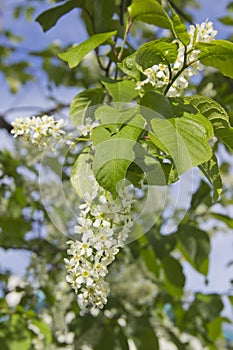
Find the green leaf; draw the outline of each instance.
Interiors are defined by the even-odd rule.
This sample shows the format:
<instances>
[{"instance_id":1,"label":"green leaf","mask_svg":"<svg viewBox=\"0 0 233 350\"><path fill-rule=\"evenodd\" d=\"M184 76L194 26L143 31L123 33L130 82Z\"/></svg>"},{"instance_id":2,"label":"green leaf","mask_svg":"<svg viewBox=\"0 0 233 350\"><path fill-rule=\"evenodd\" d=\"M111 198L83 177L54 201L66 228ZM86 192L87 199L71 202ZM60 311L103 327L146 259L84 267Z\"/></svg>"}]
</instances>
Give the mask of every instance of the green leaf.
<instances>
[{"instance_id":1,"label":"green leaf","mask_svg":"<svg viewBox=\"0 0 233 350\"><path fill-rule=\"evenodd\" d=\"M172 12L173 30L174 34L183 44L187 46L190 42L190 37L187 31L187 30L186 26L182 23L180 16L170 7Z\"/></svg>"},{"instance_id":2,"label":"green leaf","mask_svg":"<svg viewBox=\"0 0 233 350\"><path fill-rule=\"evenodd\" d=\"M169 101L166 97L159 93L154 91L148 91L143 97L140 102L140 109L142 114L147 121L148 122L155 118L161 118L161 117L166 119L173 118L174 116L173 112L172 107Z\"/></svg>"},{"instance_id":3,"label":"green leaf","mask_svg":"<svg viewBox=\"0 0 233 350\"><path fill-rule=\"evenodd\" d=\"M215 320L219 315L223 308L223 303L220 295L216 294L203 294L198 292L195 294L195 298L186 313L183 320L183 324L190 324L195 325L198 329L202 328L206 335L206 333L209 323Z\"/></svg>"},{"instance_id":4,"label":"green leaf","mask_svg":"<svg viewBox=\"0 0 233 350\"><path fill-rule=\"evenodd\" d=\"M214 192L213 193L213 198L216 202L222 192L222 180L219 171L218 162L216 156L213 154L212 158L207 162L200 165L199 166L199 167L202 172L210 182L212 184Z\"/></svg>"},{"instance_id":5,"label":"green leaf","mask_svg":"<svg viewBox=\"0 0 233 350\"><path fill-rule=\"evenodd\" d=\"M136 116L137 112L137 107L121 108L120 109L121 105L120 103L119 108L114 106L104 105L99 107L95 112L95 116L96 120L100 120L101 126L105 126L111 133L112 134L120 131L119 130L123 125L121 124L125 124L129 122L132 118Z\"/></svg>"},{"instance_id":6,"label":"green leaf","mask_svg":"<svg viewBox=\"0 0 233 350\"><path fill-rule=\"evenodd\" d=\"M129 5L128 10L131 20L134 21L141 21L146 23L155 25L159 27L171 29L171 21L168 15L161 5L156 1L154 0L143 0L143 4L141 0L134 0L130 6Z\"/></svg>"},{"instance_id":7,"label":"green leaf","mask_svg":"<svg viewBox=\"0 0 233 350\"><path fill-rule=\"evenodd\" d=\"M78 126L84 123L85 119L86 116L90 117L103 101L105 96L103 89L99 88L96 88L92 89L88 89L82 92L75 96L71 103L70 110L70 115L71 119L75 126Z\"/></svg>"},{"instance_id":8,"label":"green leaf","mask_svg":"<svg viewBox=\"0 0 233 350\"><path fill-rule=\"evenodd\" d=\"M114 138L101 143L96 146L96 147L93 165L93 170L97 180L100 184L102 186L114 194L116 194L117 189L116 187L118 183L126 177L127 169L134 159L134 154L133 150L135 142L131 140L119 138Z\"/></svg>"},{"instance_id":9,"label":"green leaf","mask_svg":"<svg viewBox=\"0 0 233 350\"><path fill-rule=\"evenodd\" d=\"M200 114L190 114L184 113L183 117L177 118L172 118L168 120L156 118L151 121L151 125L154 133L150 133L150 137L153 143L167 153L173 158L173 159L179 175L193 167L201 164L209 160L212 155L212 150L207 141L212 137L212 127L210 122Z\"/></svg>"},{"instance_id":10,"label":"green leaf","mask_svg":"<svg viewBox=\"0 0 233 350\"><path fill-rule=\"evenodd\" d=\"M142 248L140 253L149 271L151 271L156 277L157 279L159 276L159 266L157 258L153 249L151 245L150 245L146 235L144 235L140 237L139 242Z\"/></svg>"},{"instance_id":11,"label":"green leaf","mask_svg":"<svg viewBox=\"0 0 233 350\"><path fill-rule=\"evenodd\" d=\"M137 319L137 323L134 325L132 337L136 345L137 350L143 350L148 349L159 350L159 346L158 339L155 333L153 328L151 326L148 319L145 317L141 317Z\"/></svg>"},{"instance_id":12,"label":"green leaf","mask_svg":"<svg viewBox=\"0 0 233 350\"><path fill-rule=\"evenodd\" d=\"M135 61L141 70L143 71L148 68L153 66L155 64L162 63L167 64L174 63L177 57L178 51L177 45L178 44L169 42L165 39L157 39L159 40L154 40L146 43L140 47L137 51L137 53Z\"/></svg>"},{"instance_id":13,"label":"green leaf","mask_svg":"<svg viewBox=\"0 0 233 350\"><path fill-rule=\"evenodd\" d=\"M220 313L223 309L223 302L220 295L216 294L204 294L197 292L196 295L196 299L197 303L198 311L203 318L209 321L212 321L218 317Z\"/></svg>"},{"instance_id":14,"label":"green leaf","mask_svg":"<svg viewBox=\"0 0 233 350\"><path fill-rule=\"evenodd\" d=\"M72 185L75 191L79 196L79 197L84 198L85 193L91 193L93 188L92 184L91 183L88 179L89 176L94 174L93 173L91 167L92 160L92 156L88 153L83 153L78 156L78 157L73 166L70 179Z\"/></svg>"},{"instance_id":15,"label":"green leaf","mask_svg":"<svg viewBox=\"0 0 233 350\"><path fill-rule=\"evenodd\" d=\"M233 151L233 129L230 124L228 115L224 108L220 104L208 97L203 96L199 95L194 95L196 96L191 96L184 98L189 102L207 118L209 119L213 126L215 135L228 147Z\"/></svg>"},{"instance_id":16,"label":"green leaf","mask_svg":"<svg viewBox=\"0 0 233 350\"><path fill-rule=\"evenodd\" d=\"M170 293L178 297L182 295L183 293L183 288L185 284L185 276L183 272L183 269L181 265L176 259L171 256L166 256L161 260L163 267L166 279L165 278L165 282Z\"/></svg>"},{"instance_id":17,"label":"green leaf","mask_svg":"<svg viewBox=\"0 0 233 350\"><path fill-rule=\"evenodd\" d=\"M233 24L233 17L228 15L218 18L219 21L225 25L227 25L232 26Z\"/></svg>"},{"instance_id":18,"label":"green leaf","mask_svg":"<svg viewBox=\"0 0 233 350\"><path fill-rule=\"evenodd\" d=\"M96 146L101 143L109 140L111 136L111 134L109 130L104 126L100 125L100 126L95 127L92 133L91 138L92 141L94 146Z\"/></svg>"},{"instance_id":19,"label":"green leaf","mask_svg":"<svg viewBox=\"0 0 233 350\"><path fill-rule=\"evenodd\" d=\"M111 137L109 132L109 139L105 139L105 141L98 143L95 149L95 152L93 164L93 171L95 175L97 180L100 184L102 186L111 192L115 195L117 190L117 184L126 177L127 170L129 166L133 161L135 157L134 152L134 148L136 141L141 134L144 121L139 115L134 118L126 125L116 134Z\"/></svg>"},{"instance_id":20,"label":"green leaf","mask_svg":"<svg viewBox=\"0 0 233 350\"><path fill-rule=\"evenodd\" d=\"M206 206L210 206L212 201L211 198L211 194L210 196L211 191L210 187L205 181L201 181L200 185L195 193L193 194L191 202L190 209L191 211L195 211L198 206L202 204L205 204Z\"/></svg>"},{"instance_id":21,"label":"green leaf","mask_svg":"<svg viewBox=\"0 0 233 350\"><path fill-rule=\"evenodd\" d=\"M232 1L227 4L227 9L229 12L233 12L233 2Z\"/></svg>"},{"instance_id":22,"label":"green leaf","mask_svg":"<svg viewBox=\"0 0 233 350\"><path fill-rule=\"evenodd\" d=\"M211 216L218 220L223 222L231 229L233 229L233 218L230 217L226 215L218 213L211 213Z\"/></svg>"},{"instance_id":23,"label":"green leaf","mask_svg":"<svg viewBox=\"0 0 233 350\"><path fill-rule=\"evenodd\" d=\"M3 319L1 323L0 334L0 343L1 349L8 350L26 350L30 349L31 341L32 340L30 332L28 329L26 320L22 317L22 315L17 314L12 314L7 322L2 322L4 321Z\"/></svg>"},{"instance_id":24,"label":"green leaf","mask_svg":"<svg viewBox=\"0 0 233 350\"><path fill-rule=\"evenodd\" d=\"M17 217L15 218L11 217L4 216L0 217L0 245L4 247L5 248L15 248L23 246L25 243L24 235L31 229L31 224L23 219L23 217ZM15 235L15 234L17 230L17 235Z\"/></svg>"},{"instance_id":25,"label":"green leaf","mask_svg":"<svg viewBox=\"0 0 233 350\"><path fill-rule=\"evenodd\" d=\"M233 295L229 295L228 298L232 306L233 306Z\"/></svg>"},{"instance_id":26,"label":"green leaf","mask_svg":"<svg viewBox=\"0 0 233 350\"><path fill-rule=\"evenodd\" d=\"M36 19L36 21L40 24L43 29L44 32L48 31L51 28L55 25L60 18L75 8L84 7L82 6L86 3L85 2L84 0L71 0L73 1L68 1L63 4L59 6L57 6L45 11L39 15Z\"/></svg>"},{"instance_id":27,"label":"green leaf","mask_svg":"<svg viewBox=\"0 0 233 350\"><path fill-rule=\"evenodd\" d=\"M118 63L118 67L126 74L130 77L132 77L138 80L140 80L140 73L138 69L136 67L135 60L137 52L134 52L132 55L128 56L127 57L123 59L121 63Z\"/></svg>"},{"instance_id":28,"label":"green leaf","mask_svg":"<svg viewBox=\"0 0 233 350\"><path fill-rule=\"evenodd\" d=\"M198 57L203 64L207 66L211 66L216 68L224 75L228 77L233 78L233 67L232 63L233 57L233 43L229 41L223 40L215 40L209 43L197 43L196 48L201 51Z\"/></svg>"},{"instance_id":29,"label":"green leaf","mask_svg":"<svg viewBox=\"0 0 233 350\"><path fill-rule=\"evenodd\" d=\"M189 225L181 225L177 233L178 240L179 242L178 247L181 252L187 261L199 272L207 276L208 270L209 259L210 247L210 243L209 236L203 231L193 226Z\"/></svg>"},{"instance_id":30,"label":"green leaf","mask_svg":"<svg viewBox=\"0 0 233 350\"><path fill-rule=\"evenodd\" d=\"M66 52L62 53L58 55L60 58L68 63L70 68L72 68L76 67L87 54L99 46L103 44L113 36L117 34L116 30L111 32L95 34L88 39L80 44L72 48Z\"/></svg>"},{"instance_id":31,"label":"green leaf","mask_svg":"<svg viewBox=\"0 0 233 350\"><path fill-rule=\"evenodd\" d=\"M228 320L221 316L219 316L213 320L209 323L208 323L207 327L208 331L208 335L212 341L216 341L219 338L223 338L223 333L222 324Z\"/></svg>"},{"instance_id":32,"label":"green leaf","mask_svg":"<svg viewBox=\"0 0 233 350\"><path fill-rule=\"evenodd\" d=\"M133 99L138 96L138 92L139 91L135 90L136 85L135 81L131 80L125 80L127 79L120 81L113 81L115 80L110 81L106 81L102 80L102 82L105 87L109 93L112 97L114 102L129 102Z\"/></svg>"},{"instance_id":33,"label":"green leaf","mask_svg":"<svg viewBox=\"0 0 233 350\"><path fill-rule=\"evenodd\" d=\"M109 350L114 350L115 340L114 334L114 330L110 323L108 324L103 327L101 337L96 339L100 339L98 343L98 344L95 345L95 349L98 350L108 349Z\"/></svg>"},{"instance_id":34,"label":"green leaf","mask_svg":"<svg viewBox=\"0 0 233 350\"><path fill-rule=\"evenodd\" d=\"M44 337L45 338L43 338L46 344L47 345L51 344L52 340L52 335L51 330L47 324L41 319L33 319L32 323L39 329L41 333Z\"/></svg>"}]
</instances>

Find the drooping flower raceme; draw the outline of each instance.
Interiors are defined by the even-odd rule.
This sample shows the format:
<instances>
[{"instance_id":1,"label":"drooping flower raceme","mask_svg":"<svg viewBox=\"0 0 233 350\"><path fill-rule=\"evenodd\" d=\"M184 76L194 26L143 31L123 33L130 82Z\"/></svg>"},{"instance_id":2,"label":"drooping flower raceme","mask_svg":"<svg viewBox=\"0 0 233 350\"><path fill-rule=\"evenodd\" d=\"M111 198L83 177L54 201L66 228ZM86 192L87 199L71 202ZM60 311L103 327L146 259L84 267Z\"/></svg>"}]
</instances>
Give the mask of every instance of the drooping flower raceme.
<instances>
[{"instance_id":1,"label":"drooping flower raceme","mask_svg":"<svg viewBox=\"0 0 233 350\"><path fill-rule=\"evenodd\" d=\"M130 211L133 201L133 193L130 187L123 188L119 191L117 199L113 199L112 195L99 186L94 177L90 175L89 180L92 184L92 191L84 195L85 202L80 205L80 213L77 219L77 224L74 228L75 233L79 235L81 239L74 241L72 240L67 242L70 247L67 252L72 257L65 260L67 271L67 275L66 279L78 295L78 302L80 309L80 314L82 315L89 311L94 315L107 303L107 297L109 293L109 284L104 280L108 272L108 267L113 261L120 248L123 247L133 223Z\"/></svg>"},{"instance_id":2,"label":"drooping flower raceme","mask_svg":"<svg viewBox=\"0 0 233 350\"><path fill-rule=\"evenodd\" d=\"M167 92L167 96L172 97L177 97L182 95L184 91L188 86L190 77L198 74L203 68L203 67L198 58L200 51L194 48L195 44L198 42L204 42L209 43L216 37L217 31L213 29L213 23L207 20L199 25L191 25L188 33L190 37L190 42L186 48L182 42L176 39L175 41L178 45L178 53L176 61L169 67L165 64L156 64L149 68L148 68L143 72L146 77L146 79L142 81L138 81L136 87L137 90L141 90L145 84L150 84L158 89L164 89L171 80L171 77L177 77L174 81Z\"/></svg>"},{"instance_id":3,"label":"drooping flower raceme","mask_svg":"<svg viewBox=\"0 0 233 350\"><path fill-rule=\"evenodd\" d=\"M13 128L11 132L15 138L19 136L23 136L26 141L31 141L34 145L46 146L48 142L48 137L57 138L65 134L65 131L62 129L65 123L63 119L55 120L53 116L44 115L41 117L37 117L33 116L32 118L27 117L25 118L17 118L12 124Z\"/></svg>"}]
</instances>

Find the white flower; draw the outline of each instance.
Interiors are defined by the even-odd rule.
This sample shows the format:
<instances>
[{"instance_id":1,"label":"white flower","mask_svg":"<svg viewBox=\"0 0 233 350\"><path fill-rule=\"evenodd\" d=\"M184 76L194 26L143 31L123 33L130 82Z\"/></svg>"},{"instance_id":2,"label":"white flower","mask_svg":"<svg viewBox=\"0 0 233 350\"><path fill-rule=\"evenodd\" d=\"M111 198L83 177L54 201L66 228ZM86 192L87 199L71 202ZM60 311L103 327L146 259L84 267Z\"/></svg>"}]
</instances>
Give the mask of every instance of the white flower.
<instances>
[{"instance_id":1,"label":"white flower","mask_svg":"<svg viewBox=\"0 0 233 350\"><path fill-rule=\"evenodd\" d=\"M11 292L7 294L5 298L7 303L9 307L14 307L19 304L24 294L24 292L20 292L12 291Z\"/></svg>"},{"instance_id":2,"label":"white flower","mask_svg":"<svg viewBox=\"0 0 233 350\"><path fill-rule=\"evenodd\" d=\"M205 42L209 43L216 37L217 31L213 29L213 23L207 20L200 24L190 26L188 33L190 37L190 42L186 49L186 55L185 52L185 47L182 42L176 39L172 42L178 43L178 54L175 62L169 67L165 64L160 63L148 68L143 72L146 76L146 79L142 81L137 81L135 90L141 90L145 84L149 84L159 90L164 89L170 81L171 77L175 77L177 74L177 78L170 87L167 93L167 96L172 97L178 97L183 95L188 86L188 82L189 78L193 76L198 74L205 67L199 62L198 58L200 51L195 49L195 44L198 42ZM184 62L189 66L181 72L184 67ZM186 62L184 61L186 56Z\"/></svg>"},{"instance_id":3,"label":"white flower","mask_svg":"<svg viewBox=\"0 0 233 350\"><path fill-rule=\"evenodd\" d=\"M93 122L91 118L86 118L85 120L85 124L82 124L77 127L78 132L79 130L80 135L87 136L87 135L92 133L93 129L99 125L99 123L100 122L96 121Z\"/></svg>"},{"instance_id":4,"label":"white flower","mask_svg":"<svg viewBox=\"0 0 233 350\"><path fill-rule=\"evenodd\" d=\"M11 132L15 137L22 136L26 139L24 140L30 141L34 144L39 145L46 145L48 141L47 138L54 137L52 138L57 138L66 133L62 128L66 122L62 119L55 121L53 116L45 115L41 117L23 118L17 118L12 124L13 128Z\"/></svg>"},{"instance_id":5,"label":"white flower","mask_svg":"<svg viewBox=\"0 0 233 350\"><path fill-rule=\"evenodd\" d=\"M118 199L114 200L112 195L99 186L94 177L91 176L88 180L92 183L93 191L85 194L84 199L85 203L80 205L80 213L77 220L78 224L74 227L74 231L80 235L80 241L71 241L67 242L70 246L66 253L72 257L64 259L67 271L66 281L68 282L78 295L78 302L80 309L80 314L83 315L89 312L94 316L98 314L99 310L106 304L109 291L109 285L104 279L108 272L108 265L114 261L115 255L119 252L119 248L124 246L124 242L128 235L132 222L130 214L131 206L133 199L133 193L131 189L125 188L120 189Z\"/></svg>"},{"instance_id":6,"label":"white flower","mask_svg":"<svg viewBox=\"0 0 233 350\"><path fill-rule=\"evenodd\" d=\"M199 42L205 42L209 43L210 42L214 39L217 34L217 31L213 29L213 23L207 19L205 22L201 23L201 25L197 24L196 26L197 30L197 36L196 41Z\"/></svg>"}]
</instances>

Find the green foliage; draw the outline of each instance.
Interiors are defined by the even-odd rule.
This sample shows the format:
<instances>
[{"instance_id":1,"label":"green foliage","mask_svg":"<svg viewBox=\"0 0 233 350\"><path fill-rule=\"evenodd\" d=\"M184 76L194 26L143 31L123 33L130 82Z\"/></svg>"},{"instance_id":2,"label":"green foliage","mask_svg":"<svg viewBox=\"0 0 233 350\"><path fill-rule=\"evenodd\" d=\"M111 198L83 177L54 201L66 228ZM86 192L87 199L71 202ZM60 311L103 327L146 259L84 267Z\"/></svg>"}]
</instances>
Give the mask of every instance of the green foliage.
<instances>
[{"instance_id":1,"label":"green foliage","mask_svg":"<svg viewBox=\"0 0 233 350\"><path fill-rule=\"evenodd\" d=\"M161 62L161 63L168 64L175 62L178 53L177 48L177 44L168 42L164 39L157 39L159 40L154 40L147 43L141 46L137 51L136 60L135 60L139 68L143 71L148 68L152 66Z\"/></svg>"},{"instance_id":2,"label":"green foliage","mask_svg":"<svg viewBox=\"0 0 233 350\"><path fill-rule=\"evenodd\" d=\"M84 123L87 114L94 113L95 109L103 102L105 95L102 89L98 88L93 88L95 89L88 89L82 92L75 96L71 103L70 108L70 117L74 125L77 126Z\"/></svg>"},{"instance_id":3,"label":"green foliage","mask_svg":"<svg viewBox=\"0 0 233 350\"><path fill-rule=\"evenodd\" d=\"M44 12L37 17L36 20L41 26L42 27L44 32L48 31L50 29L54 26L55 26L58 20L63 16L68 13L75 8L84 7L82 6L86 3L85 2L84 0L74 0L70 1L67 1L63 4L59 6L54 7Z\"/></svg>"},{"instance_id":4,"label":"green foliage","mask_svg":"<svg viewBox=\"0 0 233 350\"><path fill-rule=\"evenodd\" d=\"M154 349L157 350L159 349L158 339L155 333L155 332L148 321L145 317L140 317L134 329L133 339L135 342L138 350L142 350L146 348L144 347L149 347Z\"/></svg>"},{"instance_id":5,"label":"green foliage","mask_svg":"<svg viewBox=\"0 0 233 350\"><path fill-rule=\"evenodd\" d=\"M140 73L138 69L136 68L135 61L137 53L138 52L134 52L133 54L128 56L124 59L123 59L121 63L118 63L118 65L122 71L130 77L132 77L138 79L140 78Z\"/></svg>"},{"instance_id":6,"label":"green foliage","mask_svg":"<svg viewBox=\"0 0 233 350\"><path fill-rule=\"evenodd\" d=\"M217 158L214 154L211 159L207 162L200 165L199 167L202 172L210 182L212 184L213 188L213 198L216 202L217 201L222 192L222 181L219 170Z\"/></svg>"},{"instance_id":7,"label":"green foliage","mask_svg":"<svg viewBox=\"0 0 233 350\"><path fill-rule=\"evenodd\" d=\"M76 8L80 8L80 15L89 39L61 54L60 45L54 43L40 51L28 52L27 59L11 64L12 53L18 48L1 46L1 69L6 76L13 92L33 78L29 69L30 57L37 57L49 80L59 87L66 85L81 88L70 103L70 119L79 132L86 123L94 122L89 131L73 139L74 143L63 164L64 156L59 144L45 150L41 167L46 167L57 177L57 161L59 165L63 195L58 194L61 189L49 178L43 183L38 171L41 154L34 155L26 144L16 144L15 153L1 152L0 157L0 193L1 197L0 242L3 249L28 251L30 261L25 275L14 288L8 271L1 270L1 306L0 348L8 350L33 348L62 349L71 346L78 350L89 344L94 350L130 350L130 342L134 342L138 350L161 349L162 345L183 350L188 349L193 338L199 347L220 350L223 339L222 324L229 321L221 315L223 304L221 295L196 292L186 293L186 271L183 267L187 263L207 280L212 236L223 226L230 231L233 227L233 221L230 215L233 194L230 177L230 166L222 162L222 152L228 157L233 149L232 106L232 43L224 39L197 43L195 49L200 51L198 58L203 64L220 70L203 77L200 84L195 82L175 97L167 97L166 92L182 77L184 65L174 74L173 68L179 53L179 43L185 49L190 43L190 37L182 20L187 20L186 3L177 0L172 7L165 8L156 0L111 1L107 0L74 0L70 1L53 1L59 4L41 13L36 19L45 32L55 26L60 18ZM93 190L89 175L94 176L99 184L116 198L121 182L129 182L136 196L132 208L133 227L127 239L130 243L121 250L109 268L107 279L110 286L108 302L98 315L79 316L80 306L65 282L64 262L67 236L74 238L75 215L83 202L86 210L82 220L95 215L88 200ZM196 188L188 208L183 209L173 203L172 184L179 181L180 175L197 166L201 172L203 179L194 172ZM147 82L141 90L138 85L145 77L144 70L161 63L168 73L163 88ZM35 12L34 8L21 5L14 10L16 19L25 13L28 18ZM163 31L151 29L147 24L170 30L174 39L160 37ZM12 32L4 31L3 36L13 43L20 43L20 38ZM51 84L49 93L56 112L60 112L62 105L53 97ZM93 49L96 57L87 63L84 58ZM231 22L231 17L227 16L220 20L228 26ZM166 232L167 222L174 224L172 233ZM20 165L30 172L30 176L21 173ZM77 258L77 272L83 256ZM203 91L207 91L212 98L203 96ZM233 297L228 295L229 302L233 305ZM164 71L160 71L159 79L163 79ZM174 207L174 213L170 214L170 206ZM60 227L65 235L58 234ZM220 144L227 146L223 152ZM211 226L208 232L202 228ZM107 249L102 255L107 258ZM51 225L50 216L56 226ZM98 251L97 245L91 250ZM44 199L40 199L40 189ZM69 68L77 68L70 72Z\"/></svg>"},{"instance_id":8,"label":"green foliage","mask_svg":"<svg viewBox=\"0 0 233 350\"><path fill-rule=\"evenodd\" d=\"M212 128L210 123L200 114L189 115L184 113L183 117L177 118L172 118L168 120L164 119L155 118L151 120L152 132L150 133L150 137L153 143L167 153L173 158L176 167L179 174L181 174L191 168L207 161L212 157L212 150L207 141L212 137Z\"/></svg>"},{"instance_id":9,"label":"green foliage","mask_svg":"<svg viewBox=\"0 0 233 350\"><path fill-rule=\"evenodd\" d=\"M143 130L143 120L140 116L136 116L127 124L122 126L122 127L118 133L111 135L105 131L106 135L103 141L102 140L96 144L96 148L93 163L93 171L98 182L105 188L116 195L117 188L117 184L126 177L127 170L129 166L133 161L135 157L133 152L135 144ZM96 130L103 130L101 127ZM96 141L96 132L94 135ZM100 138L102 138L102 132Z\"/></svg>"},{"instance_id":10,"label":"green foliage","mask_svg":"<svg viewBox=\"0 0 233 350\"><path fill-rule=\"evenodd\" d=\"M84 198L85 193L91 193L91 183L87 180L90 175L92 175L91 164L92 160L90 154L88 153L84 153L80 155L79 156L73 166L70 179L73 187L76 193L82 198Z\"/></svg>"},{"instance_id":11,"label":"green foliage","mask_svg":"<svg viewBox=\"0 0 233 350\"><path fill-rule=\"evenodd\" d=\"M199 55L199 58L203 64L217 68L222 74L228 77L233 78L233 70L231 62L232 62L233 52L233 45L231 42L224 40L215 40L214 42L208 43L198 43L196 48L201 50L201 51Z\"/></svg>"},{"instance_id":12,"label":"green foliage","mask_svg":"<svg viewBox=\"0 0 233 350\"><path fill-rule=\"evenodd\" d=\"M192 96L186 98L187 101L191 102L204 116L210 120L214 128L214 133L225 145L231 149L233 149L233 140L232 136L233 130L230 124L228 115L222 106L221 106L216 102L207 97L203 96L196 95Z\"/></svg>"},{"instance_id":13,"label":"green foliage","mask_svg":"<svg viewBox=\"0 0 233 350\"><path fill-rule=\"evenodd\" d=\"M159 3L159 2L151 0L147 0L143 1L143 7L141 0L133 0L132 4L128 7L129 14L132 21L141 21L146 23L151 24L164 28L171 28L171 22L169 16Z\"/></svg>"},{"instance_id":14,"label":"green foliage","mask_svg":"<svg viewBox=\"0 0 233 350\"><path fill-rule=\"evenodd\" d=\"M208 259L210 251L210 243L209 238L207 233L199 229L194 226L188 225L180 225L179 229L177 233L178 237L178 242L179 248L182 253L187 261L199 272L205 275L209 274L208 273L208 263L209 263Z\"/></svg>"},{"instance_id":15,"label":"green foliage","mask_svg":"<svg viewBox=\"0 0 233 350\"><path fill-rule=\"evenodd\" d=\"M84 42L70 49L66 52L59 54L60 58L68 63L70 68L74 68L74 67L78 66L81 61L88 53L96 48L101 45L109 43L109 39L117 33L116 31L112 31L112 32L96 34L91 37Z\"/></svg>"},{"instance_id":16,"label":"green foliage","mask_svg":"<svg viewBox=\"0 0 233 350\"><path fill-rule=\"evenodd\" d=\"M182 23L181 19L177 13L171 8L172 13L173 31L175 35L183 44L187 46L190 42L190 38L188 33L187 30L186 26Z\"/></svg>"},{"instance_id":17,"label":"green foliage","mask_svg":"<svg viewBox=\"0 0 233 350\"><path fill-rule=\"evenodd\" d=\"M133 80L113 81L115 80L109 81L105 81L103 80L102 82L111 96L112 96L114 102L131 102L138 94L138 93L135 89L136 85L134 81Z\"/></svg>"}]
</instances>

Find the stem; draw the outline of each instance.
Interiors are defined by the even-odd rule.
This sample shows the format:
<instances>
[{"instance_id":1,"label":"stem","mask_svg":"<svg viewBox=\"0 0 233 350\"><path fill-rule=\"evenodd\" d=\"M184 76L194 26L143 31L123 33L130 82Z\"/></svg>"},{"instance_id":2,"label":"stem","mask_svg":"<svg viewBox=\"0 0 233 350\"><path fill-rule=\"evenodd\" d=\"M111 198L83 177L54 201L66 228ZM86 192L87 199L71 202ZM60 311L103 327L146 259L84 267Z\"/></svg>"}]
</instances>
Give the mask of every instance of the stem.
<instances>
[{"instance_id":1,"label":"stem","mask_svg":"<svg viewBox=\"0 0 233 350\"><path fill-rule=\"evenodd\" d=\"M121 0L120 9L120 23L123 27L124 23L124 17L125 3L126 1L125 0Z\"/></svg>"},{"instance_id":2,"label":"stem","mask_svg":"<svg viewBox=\"0 0 233 350\"><path fill-rule=\"evenodd\" d=\"M123 53L127 38L129 32L131 27L132 23L129 17L128 20L125 31L122 45L121 49L118 56L118 61L121 61Z\"/></svg>"},{"instance_id":3,"label":"stem","mask_svg":"<svg viewBox=\"0 0 233 350\"><path fill-rule=\"evenodd\" d=\"M188 16L171 0L168 0L168 3L172 6L170 7L174 8L179 15L184 18L184 20L193 25L194 25L194 24Z\"/></svg>"},{"instance_id":4,"label":"stem","mask_svg":"<svg viewBox=\"0 0 233 350\"><path fill-rule=\"evenodd\" d=\"M187 59L187 49L185 46L184 59L183 65L182 67L170 80L170 81L166 87L163 94L166 96L166 95L170 88L178 77L182 74L185 69L193 63L195 62L192 62L188 64L186 63Z\"/></svg>"}]
</instances>

